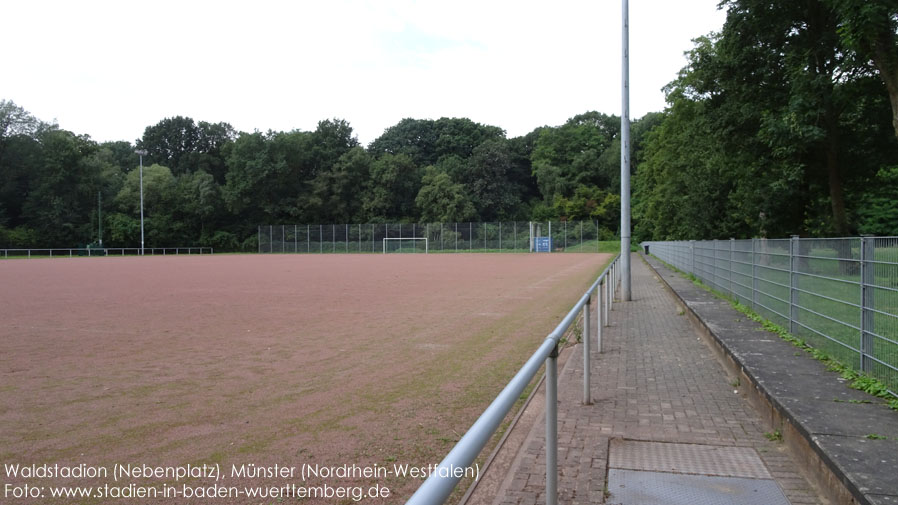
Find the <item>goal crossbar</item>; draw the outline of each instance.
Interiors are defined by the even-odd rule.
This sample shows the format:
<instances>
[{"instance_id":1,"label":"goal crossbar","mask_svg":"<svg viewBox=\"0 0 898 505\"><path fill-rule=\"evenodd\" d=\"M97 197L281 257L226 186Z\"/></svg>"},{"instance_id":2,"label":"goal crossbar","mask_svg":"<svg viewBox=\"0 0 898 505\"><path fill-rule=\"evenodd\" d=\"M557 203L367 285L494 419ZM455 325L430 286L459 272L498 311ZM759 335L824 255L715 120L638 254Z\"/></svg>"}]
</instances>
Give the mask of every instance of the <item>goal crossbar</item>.
<instances>
[{"instance_id":1,"label":"goal crossbar","mask_svg":"<svg viewBox=\"0 0 898 505\"><path fill-rule=\"evenodd\" d=\"M425 237L405 237L401 238L397 237L392 237L390 238L386 237L382 239L383 241L383 253L386 254L387 252L387 245L388 241L423 241L425 246L425 253L429 253L429 248L428 239ZM417 251L417 246L415 248Z\"/></svg>"}]
</instances>

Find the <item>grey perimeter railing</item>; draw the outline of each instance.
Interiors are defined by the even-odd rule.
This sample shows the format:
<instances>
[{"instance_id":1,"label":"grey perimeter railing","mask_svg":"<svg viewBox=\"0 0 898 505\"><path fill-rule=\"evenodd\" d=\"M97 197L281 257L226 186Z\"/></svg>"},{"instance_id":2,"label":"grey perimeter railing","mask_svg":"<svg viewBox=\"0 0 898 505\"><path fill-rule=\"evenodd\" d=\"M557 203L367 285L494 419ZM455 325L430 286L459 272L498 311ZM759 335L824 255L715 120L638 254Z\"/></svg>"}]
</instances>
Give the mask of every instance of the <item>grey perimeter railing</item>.
<instances>
[{"instance_id":1,"label":"grey perimeter railing","mask_svg":"<svg viewBox=\"0 0 898 505\"><path fill-rule=\"evenodd\" d=\"M788 239L763 239L665 242L643 242L649 253L685 272L692 274L704 283L745 305L842 362L883 382L893 395L898 396L898 237L865 237L825 239L792 237Z\"/></svg>"},{"instance_id":2,"label":"grey perimeter railing","mask_svg":"<svg viewBox=\"0 0 898 505\"><path fill-rule=\"evenodd\" d=\"M38 257L72 257L79 256L88 257L111 256L140 255L176 255L213 254L213 247L179 247L157 248L113 248L34 248L0 249L0 257L6 259L12 257L23 257L27 258Z\"/></svg>"},{"instance_id":3,"label":"grey perimeter railing","mask_svg":"<svg viewBox=\"0 0 898 505\"><path fill-rule=\"evenodd\" d=\"M610 232L602 229L597 221L519 221L509 222L332 224L264 225L257 227L258 253L326 253L435 252L528 252L540 247L546 252L598 252L600 240L617 240Z\"/></svg>"},{"instance_id":4,"label":"grey perimeter railing","mask_svg":"<svg viewBox=\"0 0 898 505\"><path fill-rule=\"evenodd\" d=\"M594 330L598 351L602 352L602 327L608 325L613 294L619 281L619 255L606 268L580 299L511 380L408 501L406 505L434 505L444 503L496 430L545 361L546 367L546 505L557 505L557 361L559 341L583 311L583 404L591 404L591 398L589 389L590 373L590 342ZM592 329L590 325L593 291L596 297L596 329Z\"/></svg>"}]
</instances>

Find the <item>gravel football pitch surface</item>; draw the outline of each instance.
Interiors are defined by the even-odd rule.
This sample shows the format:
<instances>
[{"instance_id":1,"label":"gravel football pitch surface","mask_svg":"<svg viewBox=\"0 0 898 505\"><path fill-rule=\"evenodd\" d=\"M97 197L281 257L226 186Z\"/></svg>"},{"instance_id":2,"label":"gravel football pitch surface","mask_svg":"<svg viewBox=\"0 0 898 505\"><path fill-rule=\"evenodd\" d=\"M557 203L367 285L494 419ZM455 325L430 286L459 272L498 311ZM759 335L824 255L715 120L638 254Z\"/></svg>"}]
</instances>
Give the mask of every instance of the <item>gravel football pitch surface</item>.
<instances>
[{"instance_id":1,"label":"gravel football pitch surface","mask_svg":"<svg viewBox=\"0 0 898 505\"><path fill-rule=\"evenodd\" d=\"M294 503L306 490L293 486L314 486L333 495L299 503L355 503L354 488L388 487L390 498L362 498L363 503L402 503L423 479L395 475L395 465L436 465L591 283L610 255L590 254L407 254L403 255L243 255L10 260L1 262L0 343L0 487L2 503L135 503L94 492L91 498L51 499L50 486L103 486L183 490L182 486L210 489L279 487L280 500L236 496L187 499L159 494L140 503ZM112 479L116 463L173 472L187 466L218 465L220 477L160 475ZM108 470L106 476L65 479L58 474L45 478L10 476L9 464ZM334 475L301 481L303 464L336 470ZM14 498L27 485L42 488L42 499ZM250 464L280 471L254 475ZM233 468L250 470L235 477Z\"/></svg>"}]
</instances>

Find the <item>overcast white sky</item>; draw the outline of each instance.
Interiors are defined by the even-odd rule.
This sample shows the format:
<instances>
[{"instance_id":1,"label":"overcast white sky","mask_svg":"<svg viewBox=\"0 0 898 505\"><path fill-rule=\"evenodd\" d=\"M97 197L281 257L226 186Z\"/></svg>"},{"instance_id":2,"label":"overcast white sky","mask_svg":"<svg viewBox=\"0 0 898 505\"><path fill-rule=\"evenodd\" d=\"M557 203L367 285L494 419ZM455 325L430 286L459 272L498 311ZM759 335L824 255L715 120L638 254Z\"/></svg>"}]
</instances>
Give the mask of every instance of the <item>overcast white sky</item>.
<instances>
[{"instance_id":1,"label":"overcast white sky","mask_svg":"<svg viewBox=\"0 0 898 505\"><path fill-rule=\"evenodd\" d=\"M364 145L403 118L463 117L504 128L511 137L525 134L541 125L560 125L569 117L590 110L620 115L621 0L494 1L490 0L418 1L405 0L225 1L33 1L0 1L5 45L0 97L15 102L37 117L98 140L137 140L145 128L166 117L181 115L211 122L227 121L239 131L314 129L319 120L336 117L348 120ZM665 108L662 86L674 79L694 38L720 29L726 15L716 8L718 0L630 0L631 118Z\"/></svg>"}]
</instances>

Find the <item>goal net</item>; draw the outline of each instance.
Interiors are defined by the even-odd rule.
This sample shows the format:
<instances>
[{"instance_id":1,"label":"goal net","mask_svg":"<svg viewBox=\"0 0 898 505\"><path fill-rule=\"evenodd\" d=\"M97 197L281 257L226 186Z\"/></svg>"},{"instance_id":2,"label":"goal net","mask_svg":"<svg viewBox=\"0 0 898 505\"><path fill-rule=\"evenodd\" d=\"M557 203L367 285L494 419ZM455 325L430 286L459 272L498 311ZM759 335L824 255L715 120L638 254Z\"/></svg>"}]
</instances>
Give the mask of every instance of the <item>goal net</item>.
<instances>
[{"instance_id":1,"label":"goal net","mask_svg":"<svg viewBox=\"0 0 898 505\"><path fill-rule=\"evenodd\" d=\"M383 238L383 253L428 253L428 238L420 237L422 238Z\"/></svg>"}]
</instances>

